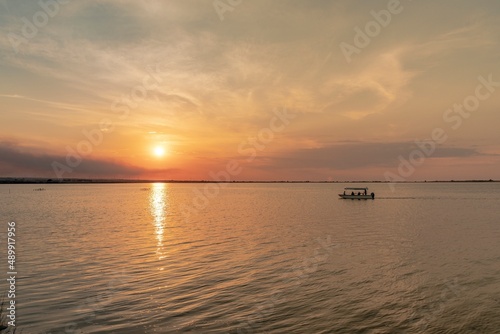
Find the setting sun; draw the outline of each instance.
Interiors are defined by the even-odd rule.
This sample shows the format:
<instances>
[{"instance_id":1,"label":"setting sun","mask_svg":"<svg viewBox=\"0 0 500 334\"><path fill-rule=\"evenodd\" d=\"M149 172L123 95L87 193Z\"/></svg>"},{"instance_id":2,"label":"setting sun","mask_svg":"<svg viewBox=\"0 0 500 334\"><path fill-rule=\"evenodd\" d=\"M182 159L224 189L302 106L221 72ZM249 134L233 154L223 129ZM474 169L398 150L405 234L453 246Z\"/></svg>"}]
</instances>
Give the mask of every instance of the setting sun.
<instances>
[{"instance_id":1,"label":"setting sun","mask_svg":"<svg viewBox=\"0 0 500 334\"><path fill-rule=\"evenodd\" d=\"M164 147L160 146L156 146L153 150L153 154L157 157L162 157L164 156L166 152Z\"/></svg>"}]
</instances>

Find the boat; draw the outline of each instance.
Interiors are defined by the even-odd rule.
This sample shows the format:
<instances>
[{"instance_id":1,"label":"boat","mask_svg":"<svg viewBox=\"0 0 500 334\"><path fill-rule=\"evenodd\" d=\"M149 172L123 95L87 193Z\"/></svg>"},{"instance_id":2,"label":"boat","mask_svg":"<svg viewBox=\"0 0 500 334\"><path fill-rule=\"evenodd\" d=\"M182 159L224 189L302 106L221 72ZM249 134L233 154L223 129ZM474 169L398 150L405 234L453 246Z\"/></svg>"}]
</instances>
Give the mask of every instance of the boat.
<instances>
[{"instance_id":1,"label":"boat","mask_svg":"<svg viewBox=\"0 0 500 334\"><path fill-rule=\"evenodd\" d=\"M372 191L369 195L368 192L368 187L358 188L346 187L348 188L344 188L344 192L343 194L339 194L340 198L345 199L375 199L375 195Z\"/></svg>"}]
</instances>

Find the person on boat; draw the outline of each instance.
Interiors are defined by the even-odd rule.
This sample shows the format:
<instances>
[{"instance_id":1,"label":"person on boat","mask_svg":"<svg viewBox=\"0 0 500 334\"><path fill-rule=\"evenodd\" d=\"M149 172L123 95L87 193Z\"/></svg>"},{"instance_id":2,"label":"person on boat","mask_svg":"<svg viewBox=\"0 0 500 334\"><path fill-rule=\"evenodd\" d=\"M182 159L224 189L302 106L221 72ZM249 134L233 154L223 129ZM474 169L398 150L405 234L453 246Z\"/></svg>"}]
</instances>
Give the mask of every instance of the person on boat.
<instances>
[{"instance_id":1,"label":"person on boat","mask_svg":"<svg viewBox=\"0 0 500 334\"><path fill-rule=\"evenodd\" d=\"M364 195L367 195L367 190L365 189L364 191Z\"/></svg>"},{"instance_id":2,"label":"person on boat","mask_svg":"<svg viewBox=\"0 0 500 334\"><path fill-rule=\"evenodd\" d=\"M359 192L358 192L357 196L358 194L358 196L362 194Z\"/></svg>"},{"instance_id":3,"label":"person on boat","mask_svg":"<svg viewBox=\"0 0 500 334\"><path fill-rule=\"evenodd\" d=\"M352 191L351 195L354 196L354 192Z\"/></svg>"}]
</instances>

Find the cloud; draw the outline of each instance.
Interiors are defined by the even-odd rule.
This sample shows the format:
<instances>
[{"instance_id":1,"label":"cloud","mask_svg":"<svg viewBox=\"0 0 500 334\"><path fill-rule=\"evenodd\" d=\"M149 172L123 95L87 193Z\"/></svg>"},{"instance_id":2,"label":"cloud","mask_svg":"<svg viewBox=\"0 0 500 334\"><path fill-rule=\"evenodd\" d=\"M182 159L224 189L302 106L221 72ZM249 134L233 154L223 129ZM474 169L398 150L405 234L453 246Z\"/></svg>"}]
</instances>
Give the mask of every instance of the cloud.
<instances>
[{"instance_id":1,"label":"cloud","mask_svg":"<svg viewBox=\"0 0 500 334\"><path fill-rule=\"evenodd\" d=\"M343 170L370 167L395 167L399 162L398 157L401 156L407 158L412 151L419 148L414 143L408 142L380 143L374 143L355 142L351 143L341 143L318 148L302 149L292 151L275 158L266 157L263 162L262 167L265 168L287 169L324 168L338 170ZM443 158L452 157L463 158L475 156L484 155L475 149L470 148L450 147L437 147L434 152L429 158Z\"/></svg>"},{"instance_id":2,"label":"cloud","mask_svg":"<svg viewBox=\"0 0 500 334\"><path fill-rule=\"evenodd\" d=\"M243 1L220 20L212 1L110 0L72 1L60 6L60 11L15 53L7 37L9 33L22 34L23 18L31 19L41 9L38 1L27 2L4 0L0 4L0 71L4 80L0 83L1 117L0 132L7 138L29 138L51 142L44 149L36 150L17 147L3 158L2 171L35 170L51 173L50 162L64 157L46 151L73 141L75 133L95 125L103 118L111 118L117 129L109 138L106 149L116 160L86 159L75 172L88 173L139 175L149 171L120 162L129 161L150 143L140 142L140 130L167 133L178 149L176 165L187 166L191 152L202 152L223 160L234 153L233 142L252 136L269 123L270 114L276 107L295 110L304 116L280 134L266 152L281 152L285 146L295 145L295 151L269 158L264 165L276 164L281 167L314 166L343 169L397 163L397 156L412 151L412 145L401 141L427 136L431 128L442 125L442 111L473 89L477 75L485 75L497 68L499 20L498 0L485 0L478 4L463 0L403 2L405 9L348 64L339 47L340 42L353 42L355 27L362 27L373 18L370 12L385 9L387 2L303 0L279 1ZM482 139L497 150L499 142L492 124L498 124L498 114L482 112L472 116L466 127L477 127L465 136L466 126L454 141L458 148L438 148L433 157L472 155L484 150L484 145L476 152L465 147ZM140 86L152 68L158 68L158 89L149 91L146 98L131 109L127 119L119 119L112 106L118 99L130 100L134 91L140 94ZM498 109L497 95L488 100L491 110ZM364 142L345 144L348 139Z\"/></svg>"},{"instance_id":3,"label":"cloud","mask_svg":"<svg viewBox=\"0 0 500 334\"><path fill-rule=\"evenodd\" d=\"M0 142L0 176L29 176L48 177L57 178L52 165L56 161L66 166L66 156L33 152L34 148L30 147L22 147L15 143L11 142ZM154 170L141 168L117 161L83 158L80 164L73 169L71 173L67 172L62 176L65 178L77 177L98 178L133 178L146 177L150 175L160 176L166 178L178 171L174 169Z\"/></svg>"}]
</instances>

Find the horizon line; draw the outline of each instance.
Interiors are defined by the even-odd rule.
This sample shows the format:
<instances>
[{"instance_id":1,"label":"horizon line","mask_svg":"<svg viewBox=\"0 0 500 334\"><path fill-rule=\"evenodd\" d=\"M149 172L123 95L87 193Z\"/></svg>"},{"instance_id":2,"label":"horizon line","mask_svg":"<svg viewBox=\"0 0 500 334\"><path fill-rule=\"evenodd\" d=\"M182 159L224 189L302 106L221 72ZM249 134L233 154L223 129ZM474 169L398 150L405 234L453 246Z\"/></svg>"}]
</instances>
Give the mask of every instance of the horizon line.
<instances>
[{"instance_id":1,"label":"horizon line","mask_svg":"<svg viewBox=\"0 0 500 334\"><path fill-rule=\"evenodd\" d=\"M62 178L64 179L37 177L0 177L0 184L31 184L35 183L39 184L90 183L429 183L444 182L448 183L459 182L500 182L500 180L488 179L463 179L457 180L453 179L449 180L412 180L398 181L376 180L231 180L227 181L205 180L186 180L164 179L160 180L144 179L120 179L112 178L108 179L104 178Z\"/></svg>"}]
</instances>

